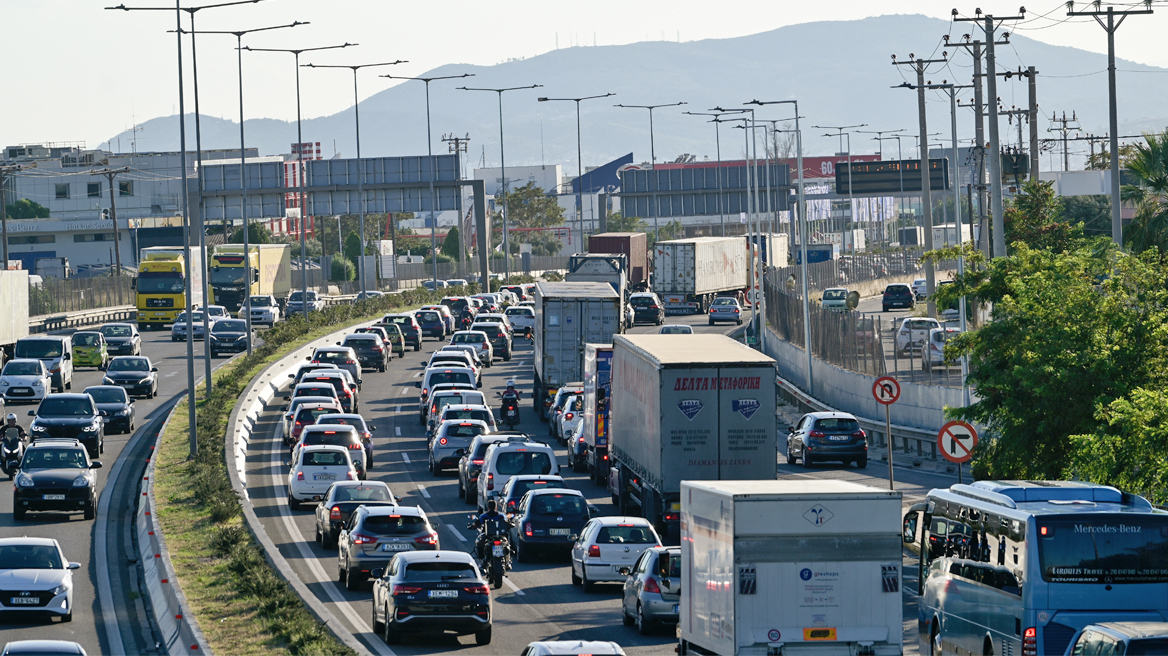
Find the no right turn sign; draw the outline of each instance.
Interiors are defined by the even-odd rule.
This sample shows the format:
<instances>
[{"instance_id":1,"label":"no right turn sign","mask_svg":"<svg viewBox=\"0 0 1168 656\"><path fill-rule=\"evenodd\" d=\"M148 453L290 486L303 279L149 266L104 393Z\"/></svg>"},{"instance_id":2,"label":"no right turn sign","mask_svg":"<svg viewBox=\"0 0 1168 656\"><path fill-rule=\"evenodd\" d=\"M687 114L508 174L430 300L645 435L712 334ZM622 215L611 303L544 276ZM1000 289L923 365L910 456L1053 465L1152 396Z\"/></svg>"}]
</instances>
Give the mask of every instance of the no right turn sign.
<instances>
[{"instance_id":1,"label":"no right turn sign","mask_svg":"<svg viewBox=\"0 0 1168 656\"><path fill-rule=\"evenodd\" d=\"M938 447L945 458L955 463L964 463L971 459L973 450L978 441L978 435L973 426L963 421L951 421L944 425L938 433Z\"/></svg>"}]
</instances>

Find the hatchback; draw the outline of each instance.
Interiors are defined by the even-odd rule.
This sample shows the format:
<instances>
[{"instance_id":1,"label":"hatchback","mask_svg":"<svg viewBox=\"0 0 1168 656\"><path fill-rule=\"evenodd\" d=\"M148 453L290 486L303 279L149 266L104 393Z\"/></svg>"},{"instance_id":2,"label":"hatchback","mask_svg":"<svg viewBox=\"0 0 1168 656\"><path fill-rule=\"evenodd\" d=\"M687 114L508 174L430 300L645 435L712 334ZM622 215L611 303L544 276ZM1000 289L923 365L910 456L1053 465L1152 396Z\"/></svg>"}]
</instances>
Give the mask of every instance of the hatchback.
<instances>
[{"instance_id":1,"label":"hatchback","mask_svg":"<svg viewBox=\"0 0 1168 656\"><path fill-rule=\"evenodd\" d=\"M107 344L103 335L97 331L80 331L73 334L71 338L73 349L73 367L94 367L100 370L105 368L109 360L109 354Z\"/></svg>"},{"instance_id":2,"label":"hatchback","mask_svg":"<svg viewBox=\"0 0 1168 656\"><path fill-rule=\"evenodd\" d=\"M562 489L567 487L562 477L557 475L523 475L511 477L504 486L498 501L499 512L511 515L517 512L521 501L524 495L533 490L548 489Z\"/></svg>"},{"instance_id":3,"label":"hatchback","mask_svg":"<svg viewBox=\"0 0 1168 656\"><path fill-rule=\"evenodd\" d=\"M529 307L514 305L506 309L504 313L513 327L513 331L517 331L521 333L528 333L534 331L535 321L535 314L533 309Z\"/></svg>"},{"instance_id":4,"label":"hatchback","mask_svg":"<svg viewBox=\"0 0 1168 656\"><path fill-rule=\"evenodd\" d=\"M647 322L659 325L663 324L665 315L664 306L656 294L650 293L636 293L629 296L629 303L633 309L634 319L634 323L641 322Z\"/></svg>"},{"instance_id":5,"label":"hatchback","mask_svg":"<svg viewBox=\"0 0 1168 656\"><path fill-rule=\"evenodd\" d=\"M488 322L482 323L477 320L471 327L471 330L484 333L487 337L492 347L492 355L500 357L505 361L510 361L512 357L512 340L509 332L504 324Z\"/></svg>"},{"instance_id":6,"label":"hatchback","mask_svg":"<svg viewBox=\"0 0 1168 656\"><path fill-rule=\"evenodd\" d=\"M288 505L293 510L297 510L303 502L320 500L335 480L357 480L357 474L347 448L335 445L312 445L299 450L299 459L294 462L288 476Z\"/></svg>"},{"instance_id":7,"label":"hatchback","mask_svg":"<svg viewBox=\"0 0 1168 656\"><path fill-rule=\"evenodd\" d=\"M381 372L387 371L389 355L384 340L377 335L367 334L352 334L345 337L341 345L353 349L357 357L358 362L362 368L371 369Z\"/></svg>"},{"instance_id":8,"label":"hatchback","mask_svg":"<svg viewBox=\"0 0 1168 656\"><path fill-rule=\"evenodd\" d=\"M298 439L304 426L315 424L320 416L330 413L341 413L342 409L339 402L334 397L314 396L306 396L292 399L288 410L283 415L283 445L289 447Z\"/></svg>"},{"instance_id":9,"label":"hatchback","mask_svg":"<svg viewBox=\"0 0 1168 656\"><path fill-rule=\"evenodd\" d=\"M406 313L402 314L386 315L378 324L395 324L402 333L406 345L412 346L415 351L420 351L422 338L422 329L412 314Z\"/></svg>"},{"instance_id":10,"label":"hatchback","mask_svg":"<svg viewBox=\"0 0 1168 656\"><path fill-rule=\"evenodd\" d=\"M101 326L99 330L106 339L108 352L112 354L137 355L141 354L141 338L136 326L132 324L120 323L112 323Z\"/></svg>"},{"instance_id":11,"label":"hatchback","mask_svg":"<svg viewBox=\"0 0 1168 656\"><path fill-rule=\"evenodd\" d=\"M460 551L422 552L402 552L394 556L386 568L376 568L369 574L375 579L372 603L372 628L375 633L381 633L388 644L397 644L405 632L449 632L458 635L474 634L478 646L491 643L492 625L492 609L489 587L470 554Z\"/></svg>"},{"instance_id":12,"label":"hatchback","mask_svg":"<svg viewBox=\"0 0 1168 656\"><path fill-rule=\"evenodd\" d=\"M348 449L350 458L356 470L358 480L366 480L369 464L362 437L353 425L327 425L315 424L303 428L299 439L292 450L292 462L296 462L299 458L299 453L308 447L318 445L335 445Z\"/></svg>"},{"instance_id":13,"label":"hatchback","mask_svg":"<svg viewBox=\"0 0 1168 656\"><path fill-rule=\"evenodd\" d=\"M444 305L439 304L435 305L430 305L422 306L419 310L424 310L437 311L442 317L445 324L447 334L453 333L455 329L455 319L449 308Z\"/></svg>"},{"instance_id":14,"label":"hatchback","mask_svg":"<svg viewBox=\"0 0 1168 656\"><path fill-rule=\"evenodd\" d=\"M434 421L435 427L447 421L457 420L455 421L471 420L484 422L488 428L488 432L496 432L497 426L494 414L485 404L478 403L456 402L449 402L440 408Z\"/></svg>"},{"instance_id":15,"label":"hatchback","mask_svg":"<svg viewBox=\"0 0 1168 656\"><path fill-rule=\"evenodd\" d=\"M489 338L486 333L478 330L457 331L451 338L451 344L456 345L470 345L475 347L478 351L479 358L483 363L485 367L491 367L494 355L492 345Z\"/></svg>"},{"instance_id":16,"label":"hatchback","mask_svg":"<svg viewBox=\"0 0 1168 656\"><path fill-rule=\"evenodd\" d=\"M566 555L590 518L589 508L582 492L570 489L549 487L535 488L524 494L518 503L511 526L511 541L518 562L527 562L535 551L554 552L560 556Z\"/></svg>"},{"instance_id":17,"label":"hatchback","mask_svg":"<svg viewBox=\"0 0 1168 656\"><path fill-rule=\"evenodd\" d=\"M440 313L435 310L419 310L414 312L414 316L422 332L421 334L433 337L440 341L445 339L448 332L446 322Z\"/></svg>"},{"instance_id":18,"label":"hatchback","mask_svg":"<svg viewBox=\"0 0 1168 656\"><path fill-rule=\"evenodd\" d=\"M935 367L946 368L958 363L945 358L944 349L947 342L960 333L960 329L949 327L935 327L930 330L927 340L928 346L922 353L922 370L929 372Z\"/></svg>"},{"instance_id":19,"label":"hatchback","mask_svg":"<svg viewBox=\"0 0 1168 656\"><path fill-rule=\"evenodd\" d=\"M625 656L625 651L616 642L606 641L557 640L559 641L538 641L529 643L520 656L573 656L581 654L588 654L594 656Z\"/></svg>"},{"instance_id":20,"label":"hatchback","mask_svg":"<svg viewBox=\"0 0 1168 656\"><path fill-rule=\"evenodd\" d=\"M787 464L794 464L797 457L801 460L804 467L810 467L814 462L831 461L841 461L846 464L854 461L859 468L866 468L868 456L868 446L865 432L853 415L847 413L825 412L817 412L804 415L796 425L788 428L787 447Z\"/></svg>"},{"instance_id":21,"label":"hatchback","mask_svg":"<svg viewBox=\"0 0 1168 656\"><path fill-rule=\"evenodd\" d=\"M38 359L14 359L8 361L0 372L0 394L5 402L32 402L39 401L50 392L52 385L52 377L43 362Z\"/></svg>"},{"instance_id":22,"label":"hatchback","mask_svg":"<svg viewBox=\"0 0 1168 656\"><path fill-rule=\"evenodd\" d=\"M625 571L628 577L624 585L622 600L622 621L627 626L635 625L642 635L648 635L655 624L676 624L679 618L681 559L681 547L653 547L643 552L634 565Z\"/></svg>"},{"instance_id":23,"label":"hatchback","mask_svg":"<svg viewBox=\"0 0 1168 656\"><path fill-rule=\"evenodd\" d=\"M354 331L354 334L373 334L382 339L383 347L386 351L386 359L391 358L394 353L399 354L399 357L404 358L404 340L395 324L388 327L383 325L375 325L366 327L358 328ZM390 334L390 327L392 328L393 335Z\"/></svg>"},{"instance_id":24,"label":"hatchback","mask_svg":"<svg viewBox=\"0 0 1168 656\"><path fill-rule=\"evenodd\" d=\"M823 291L821 299L821 306L825 309L835 312L845 312L849 309L847 303L849 293L848 289L841 287L836 288L830 288Z\"/></svg>"},{"instance_id":25,"label":"hatchback","mask_svg":"<svg viewBox=\"0 0 1168 656\"><path fill-rule=\"evenodd\" d=\"M317 416L315 425L327 426L331 425L352 426L361 438L365 448L367 464L371 470L374 461L373 452L372 431L377 429L375 425L366 423L362 415L354 413L328 413Z\"/></svg>"},{"instance_id":26,"label":"hatchback","mask_svg":"<svg viewBox=\"0 0 1168 656\"><path fill-rule=\"evenodd\" d=\"M240 353L246 351L250 340L246 321L238 319L226 319L217 321L211 326L210 343L210 352L212 357L216 357L220 354L226 352Z\"/></svg>"},{"instance_id":27,"label":"hatchback","mask_svg":"<svg viewBox=\"0 0 1168 656\"><path fill-rule=\"evenodd\" d=\"M158 368L153 366L149 358L142 356L117 356L109 362L101 384L121 386L131 395L137 395L148 399L157 396L158 386L157 374Z\"/></svg>"},{"instance_id":28,"label":"hatchback","mask_svg":"<svg viewBox=\"0 0 1168 656\"><path fill-rule=\"evenodd\" d=\"M892 308L913 309L915 306L915 298L911 288L905 284L891 284L886 287L883 293L882 300L882 311L887 312Z\"/></svg>"},{"instance_id":29,"label":"hatchback","mask_svg":"<svg viewBox=\"0 0 1168 656\"><path fill-rule=\"evenodd\" d=\"M361 366L358 362L357 355L352 348L342 345L338 342L336 346L317 348L309 359L314 363L329 364L337 368L347 370L359 386L361 382Z\"/></svg>"},{"instance_id":30,"label":"hatchback","mask_svg":"<svg viewBox=\"0 0 1168 656\"><path fill-rule=\"evenodd\" d=\"M470 420L454 420L440 423L429 443L429 471L435 475L446 469L457 466L458 460L466 451L474 437L490 432L490 428L485 422Z\"/></svg>"},{"instance_id":31,"label":"hatchback","mask_svg":"<svg viewBox=\"0 0 1168 656\"><path fill-rule=\"evenodd\" d=\"M428 436L432 435L438 424L446 407L450 405L464 405L485 406L486 402L485 397L481 392L464 389L445 389L438 391L433 391L428 398L425 423ZM470 417L477 419L485 419L481 417ZM493 417L490 425L494 426ZM463 417L450 417L453 418L465 418Z\"/></svg>"},{"instance_id":32,"label":"hatchback","mask_svg":"<svg viewBox=\"0 0 1168 656\"><path fill-rule=\"evenodd\" d=\"M352 410L349 404L343 403L336 390L332 384L327 381L314 382L303 382L295 386L289 395L283 398L290 403L294 400L300 397L324 397L329 398L342 406L345 412L351 412Z\"/></svg>"},{"instance_id":33,"label":"hatchback","mask_svg":"<svg viewBox=\"0 0 1168 656\"><path fill-rule=\"evenodd\" d=\"M61 622L71 622L73 614L73 571L81 568L79 563L67 561L57 540L49 538L31 537L0 537L0 576L6 590L0 598L0 610L7 614L37 615L60 618Z\"/></svg>"},{"instance_id":34,"label":"hatchback","mask_svg":"<svg viewBox=\"0 0 1168 656\"><path fill-rule=\"evenodd\" d=\"M440 549L438 534L431 525L424 511L418 507L396 506L371 506L361 505L354 509L337 537L338 559L338 581L344 583L349 590L359 590L368 579L373 569L386 567L395 554L406 551L434 551Z\"/></svg>"},{"instance_id":35,"label":"hatchback","mask_svg":"<svg viewBox=\"0 0 1168 656\"><path fill-rule=\"evenodd\" d=\"M396 506L399 499L392 494L386 483L378 481L346 481L333 482L316 510L315 539L324 548L335 547L337 537L353 511L360 506L376 507L381 506Z\"/></svg>"},{"instance_id":36,"label":"hatchback","mask_svg":"<svg viewBox=\"0 0 1168 656\"><path fill-rule=\"evenodd\" d=\"M913 281L911 288L914 294L916 300L925 300L927 296L927 279L923 278L918 278Z\"/></svg>"},{"instance_id":37,"label":"hatchback","mask_svg":"<svg viewBox=\"0 0 1168 656\"><path fill-rule=\"evenodd\" d=\"M693 334L692 326L684 324L668 324L661 327L658 332L663 335L676 334Z\"/></svg>"},{"instance_id":38,"label":"hatchback","mask_svg":"<svg viewBox=\"0 0 1168 656\"><path fill-rule=\"evenodd\" d=\"M28 446L15 479L13 499L13 521L22 520L28 511L44 511L62 513L83 513L84 519L91 520L95 518L97 499L95 470L103 467L100 461L91 461L85 447L77 439L41 439Z\"/></svg>"},{"instance_id":39,"label":"hatchback","mask_svg":"<svg viewBox=\"0 0 1168 656\"><path fill-rule=\"evenodd\" d=\"M590 519L571 548L571 577L573 585L581 585L585 592L591 592L596 582L624 582L627 576L620 571L632 566L644 550L661 545L661 541L649 520L638 517L609 516Z\"/></svg>"},{"instance_id":40,"label":"hatchback","mask_svg":"<svg viewBox=\"0 0 1168 656\"><path fill-rule=\"evenodd\" d=\"M896 352L898 356L907 357L911 351L919 350L926 344L930 330L941 326L940 322L936 319L925 317L917 318L912 317L903 319L896 335Z\"/></svg>"}]
</instances>

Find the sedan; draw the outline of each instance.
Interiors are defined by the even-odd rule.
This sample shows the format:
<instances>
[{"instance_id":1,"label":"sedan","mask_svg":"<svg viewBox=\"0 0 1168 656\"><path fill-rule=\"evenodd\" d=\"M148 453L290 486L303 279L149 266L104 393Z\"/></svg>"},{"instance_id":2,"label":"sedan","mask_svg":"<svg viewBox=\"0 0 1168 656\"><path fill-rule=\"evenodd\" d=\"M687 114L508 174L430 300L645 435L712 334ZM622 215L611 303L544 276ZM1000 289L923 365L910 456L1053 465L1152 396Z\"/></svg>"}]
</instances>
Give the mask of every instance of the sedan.
<instances>
[{"instance_id":1,"label":"sedan","mask_svg":"<svg viewBox=\"0 0 1168 656\"><path fill-rule=\"evenodd\" d=\"M348 590L359 590L368 579L373 569L386 567L395 554L408 551L434 551L440 548L438 534L431 525L424 511L420 507L388 506L374 507L363 505L356 508L345 523L337 538L338 556L338 582L345 583Z\"/></svg>"},{"instance_id":2,"label":"sedan","mask_svg":"<svg viewBox=\"0 0 1168 656\"><path fill-rule=\"evenodd\" d=\"M210 345L210 353L213 358L225 352L239 353L246 351L249 343L249 335L246 321L238 319L227 319L217 321L211 326Z\"/></svg>"},{"instance_id":3,"label":"sedan","mask_svg":"<svg viewBox=\"0 0 1168 656\"><path fill-rule=\"evenodd\" d=\"M315 525L315 539L324 548L335 547L337 537L352 513L358 506L378 507L383 506L395 506L399 499L392 494L389 488L383 481L346 481L333 482L316 510Z\"/></svg>"},{"instance_id":4,"label":"sedan","mask_svg":"<svg viewBox=\"0 0 1168 656\"><path fill-rule=\"evenodd\" d=\"M787 464L794 464L797 458L801 460L804 467L809 467L815 462L830 461L855 462L860 469L867 466L867 444L866 435L853 415L847 413L825 412L815 412L803 416L796 425L788 428L787 447Z\"/></svg>"},{"instance_id":5,"label":"sedan","mask_svg":"<svg viewBox=\"0 0 1168 656\"><path fill-rule=\"evenodd\" d=\"M83 393L90 395L93 399L99 411L106 413L105 423L108 430L126 434L133 433L135 425L135 411L134 402L123 387L108 385L86 387Z\"/></svg>"},{"instance_id":6,"label":"sedan","mask_svg":"<svg viewBox=\"0 0 1168 656\"><path fill-rule=\"evenodd\" d=\"M672 334L693 334L692 326L684 324L666 324L659 329L659 334L667 335Z\"/></svg>"},{"instance_id":7,"label":"sedan","mask_svg":"<svg viewBox=\"0 0 1168 656\"><path fill-rule=\"evenodd\" d=\"M736 299L731 297L721 297L715 298L710 308L708 317L709 325L713 325L718 322L728 321L732 321L739 325L743 324L742 315L743 310Z\"/></svg>"},{"instance_id":8,"label":"sedan","mask_svg":"<svg viewBox=\"0 0 1168 656\"><path fill-rule=\"evenodd\" d=\"M681 559L680 547L653 547L643 552L633 567L622 570L628 575L624 585L622 601L622 619L626 626L635 625L641 635L648 635L655 624L676 624L679 618Z\"/></svg>"},{"instance_id":9,"label":"sedan","mask_svg":"<svg viewBox=\"0 0 1168 656\"><path fill-rule=\"evenodd\" d=\"M435 551L431 552L407 552L396 554L385 569L377 568L370 573L375 580L372 604L372 628L375 633L381 633L388 644L398 644L405 632L449 632L459 635L474 634L478 645L489 645L492 635L492 608L489 587L470 554L460 551Z\"/></svg>"},{"instance_id":10,"label":"sedan","mask_svg":"<svg viewBox=\"0 0 1168 656\"><path fill-rule=\"evenodd\" d=\"M101 326L99 330L106 339L107 349L110 355L141 355L141 340L139 332L135 325L127 323L112 323Z\"/></svg>"},{"instance_id":11,"label":"sedan","mask_svg":"<svg viewBox=\"0 0 1168 656\"><path fill-rule=\"evenodd\" d=\"M172 341L182 341L186 339L188 322L186 313L183 312L178 314L172 326ZM195 340L203 339L204 333L204 313L200 311L192 313L193 322L192 335ZM213 318L209 317L207 322L213 325Z\"/></svg>"},{"instance_id":12,"label":"sedan","mask_svg":"<svg viewBox=\"0 0 1168 656\"><path fill-rule=\"evenodd\" d=\"M619 570L632 566L643 551L653 547L661 546L660 538L649 521L638 517L609 516L590 519L571 549L571 576L573 585L581 585L585 592L592 592L595 582L625 582L626 576Z\"/></svg>"},{"instance_id":13,"label":"sedan","mask_svg":"<svg viewBox=\"0 0 1168 656\"><path fill-rule=\"evenodd\" d=\"M51 389L51 375L43 362L38 359L14 359L7 362L0 373L0 394L5 402L29 402L40 401Z\"/></svg>"},{"instance_id":14,"label":"sedan","mask_svg":"<svg viewBox=\"0 0 1168 656\"><path fill-rule=\"evenodd\" d=\"M71 622L73 613L73 586L72 571L80 568L80 564L66 560L56 539L32 537L0 538L0 576L3 580L6 593L0 597L0 612L58 616L62 622Z\"/></svg>"},{"instance_id":15,"label":"sedan","mask_svg":"<svg viewBox=\"0 0 1168 656\"><path fill-rule=\"evenodd\" d=\"M511 525L511 542L519 562L527 562L535 551L555 552L561 558L571 550L575 538L579 536L590 516L587 502L580 491L558 488L535 488L525 494L520 501Z\"/></svg>"},{"instance_id":16,"label":"sedan","mask_svg":"<svg viewBox=\"0 0 1168 656\"><path fill-rule=\"evenodd\" d=\"M158 385L156 374L159 368L153 366L148 358L141 356L119 356L112 359L102 380L103 385L112 385L124 388L128 394L141 396L148 399L157 395Z\"/></svg>"}]
</instances>

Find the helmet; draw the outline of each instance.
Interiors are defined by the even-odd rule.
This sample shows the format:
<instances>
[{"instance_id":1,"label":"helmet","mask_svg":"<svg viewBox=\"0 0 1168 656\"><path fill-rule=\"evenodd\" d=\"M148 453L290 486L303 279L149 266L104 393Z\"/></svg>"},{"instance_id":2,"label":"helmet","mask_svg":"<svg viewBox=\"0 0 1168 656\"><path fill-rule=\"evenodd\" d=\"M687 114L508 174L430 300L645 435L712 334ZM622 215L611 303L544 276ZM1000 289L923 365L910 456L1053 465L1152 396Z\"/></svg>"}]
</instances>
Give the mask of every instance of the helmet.
<instances>
[{"instance_id":1,"label":"helmet","mask_svg":"<svg viewBox=\"0 0 1168 656\"><path fill-rule=\"evenodd\" d=\"M507 383L507 388L510 389L514 388L514 381L512 380L508 380Z\"/></svg>"},{"instance_id":2,"label":"helmet","mask_svg":"<svg viewBox=\"0 0 1168 656\"><path fill-rule=\"evenodd\" d=\"M7 416L7 420L11 421L15 421L17 420L17 416L13 413L9 413Z\"/></svg>"}]
</instances>

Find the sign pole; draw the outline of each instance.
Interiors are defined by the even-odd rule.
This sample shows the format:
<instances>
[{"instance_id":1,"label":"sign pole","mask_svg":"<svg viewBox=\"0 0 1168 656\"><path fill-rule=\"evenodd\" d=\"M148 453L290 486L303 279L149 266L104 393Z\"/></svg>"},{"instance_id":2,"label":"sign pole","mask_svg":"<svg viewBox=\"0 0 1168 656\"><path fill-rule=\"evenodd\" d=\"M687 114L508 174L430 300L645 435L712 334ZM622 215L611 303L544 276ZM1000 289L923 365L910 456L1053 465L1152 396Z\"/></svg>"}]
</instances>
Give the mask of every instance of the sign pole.
<instances>
[{"instance_id":1,"label":"sign pole","mask_svg":"<svg viewBox=\"0 0 1168 656\"><path fill-rule=\"evenodd\" d=\"M885 407L886 423L886 438L888 449L889 486L894 492L893 451L893 439L891 431L890 406L898 400L901 391L898 381L890 376L884 376L877 379L873 384L872 391L875 400ZM851 299L849 294L849 304Z\"/></svg>"},{"instance_id":2,"label":"sign pole","mask_svg":"<svg viewBox=\"0 0 1168 656\"><path fill-rule=\"evenodd\" d=\"M893 444L891 431L890 414L890 404L885 404L886 418L886 438L888 445L889 488L894 491L893 456L892 458L893 448Z\"/></svg>"}]
</instances>

